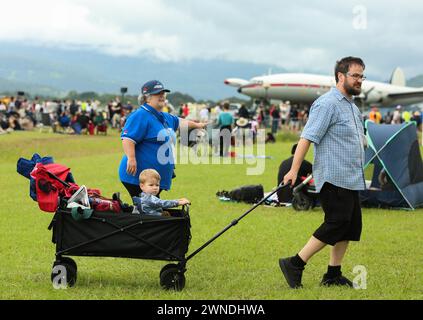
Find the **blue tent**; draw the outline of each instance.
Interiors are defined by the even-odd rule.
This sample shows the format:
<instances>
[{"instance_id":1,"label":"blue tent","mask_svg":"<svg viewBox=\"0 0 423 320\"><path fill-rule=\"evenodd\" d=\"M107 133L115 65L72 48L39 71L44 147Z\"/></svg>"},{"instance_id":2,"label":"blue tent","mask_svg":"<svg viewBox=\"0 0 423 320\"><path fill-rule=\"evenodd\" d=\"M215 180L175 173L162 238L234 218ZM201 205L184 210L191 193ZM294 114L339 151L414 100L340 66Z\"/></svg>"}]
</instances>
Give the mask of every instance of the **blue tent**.
<instances>
[{"instance_id":1,"label":"blue tent","mask_svg":"<svg viewBox=\"0 0 423 320\"><path fill-rule=\"evenodd\" d=\"M392 207L413 209L423 205L423 164L417 137L416 123L412 122L395 125L379 125L367 120L365 125L367 132L368 147L365 154L365 169L372 164L374 165L373 176L370 185L366 190L360 192L360 198L363 206Z\"/></svg>"}]
</instances>

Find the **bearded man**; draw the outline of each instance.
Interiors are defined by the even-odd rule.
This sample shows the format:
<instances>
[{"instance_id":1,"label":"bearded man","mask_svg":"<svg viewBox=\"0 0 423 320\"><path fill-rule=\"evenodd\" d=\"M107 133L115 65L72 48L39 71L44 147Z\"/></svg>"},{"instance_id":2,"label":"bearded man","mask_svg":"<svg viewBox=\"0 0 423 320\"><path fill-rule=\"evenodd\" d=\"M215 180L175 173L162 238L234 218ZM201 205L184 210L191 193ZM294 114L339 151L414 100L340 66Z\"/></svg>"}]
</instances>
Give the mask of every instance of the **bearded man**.
<instances>
[{"instance_id":1,"label":"bearded man","mask_svg":"<svg viewBox=\"0 0 423 320\"><path fill-rule=\"evenodd\" d=\"M338 285L352 287L352 282L342 275L341 264L350 241L360 241L362 226L362 218L358 192L365 189L365 181L363 169L365 140L361 113L353 101L353 97L361 93L362 81L366 78L363 74L365 65L361 58L353 57L345 57L336 63L335 70L336 86L316 100L311 107L309 118L299 140L290 171L283 178L284 184L294 184L297 179L298 171L312 142L314 146L314 155L313 174L317 191L320 192L320 202L325 215L323 224L317 229L304 247L294 256L280 259L279 264L286 281L291 288L297 288L302 286L301 280L304 267L311 257L327 245L332 245L327 273L322 276L321 285L328 286Z\"/></svg>"}]
</instances>

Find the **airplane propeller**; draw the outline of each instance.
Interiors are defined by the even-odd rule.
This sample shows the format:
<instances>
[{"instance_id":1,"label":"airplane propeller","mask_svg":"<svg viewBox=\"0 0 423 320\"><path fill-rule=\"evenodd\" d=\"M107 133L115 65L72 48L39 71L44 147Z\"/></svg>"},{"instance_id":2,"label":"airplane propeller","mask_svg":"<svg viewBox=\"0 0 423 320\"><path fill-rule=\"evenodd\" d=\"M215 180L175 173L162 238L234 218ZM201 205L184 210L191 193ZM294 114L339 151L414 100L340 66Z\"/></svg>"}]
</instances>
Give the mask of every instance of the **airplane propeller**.
<instances>
[{"instance_id":1,"label":"airplane propeller","mask_svg":"<svg viewBox=\"0 0 423 320\"><path fill-rule=\"evenodd\" d=\"M361 109L363 112L365 107L368 100L369 95L375 88L374 86L369 89L370 90L364 91L362 91L362 93L354 98L355 102L356 100L358 105L359 104L361 108Z\"/></svg>"}]
</instances>

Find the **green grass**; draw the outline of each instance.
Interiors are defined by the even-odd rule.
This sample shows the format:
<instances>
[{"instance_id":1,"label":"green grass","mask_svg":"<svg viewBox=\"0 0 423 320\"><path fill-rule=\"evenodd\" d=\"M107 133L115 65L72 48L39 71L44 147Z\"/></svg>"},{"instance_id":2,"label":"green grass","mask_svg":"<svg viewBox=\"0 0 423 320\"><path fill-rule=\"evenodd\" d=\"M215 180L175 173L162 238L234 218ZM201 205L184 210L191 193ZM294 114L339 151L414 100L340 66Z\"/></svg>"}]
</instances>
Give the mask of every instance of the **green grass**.
<instances>
[{"instance_id":1,"label":"green grass","mask_svg":"<svg viewBox=\"0 0 423 320\"><path fill-rule=\"evenodd\" d=\"M366 291L340 288L320 288L319 282L327 267L329 248L325 249L310 260L303 277L304 289L290 290L279 271L278 258L298 252L322 221L322 211L318 209L299 213L289 208L259 207L237 225L192 259L187 266L185 289L181 292L164 292L159 285L159 271L168 262L130 259L75 257L78 267L78 280L75 287L64 290L53 289L50 279L51 266L54 259L54 246L51 242L51 232L46 229L53 215L40 211L36 203L29 198L29 181L16 173L16 163L19 157L30 158L34 152L53 156L56 162L69 166L78 184L101 189L104 195L111 196L113 192L121 192L124 201L129 203L129 197L118 180L117 169L122 153L120 140L116 132L106 137L69 136L32 132L17 132L0 137L0 299L348 299L423 299L423 210L407 211L363 209L363 233L361 242L351 244L343 263L343 273L352 279L356 276L352 272L355 265L366 266L368 274ZM292 142L287 141L266 146L266 153L274 158L266 160L265 172L258 176L246 176L247 165L178 165L172 191L163 194L163 198L188 197L192 202L191 210L192 236L189 254L249 208L247 204L221 202L215 197L216 190L228 190L246 184L263 184L267 192L276 185L277 169L281 160L289 156Z\"/></svg>"}]
</instances>

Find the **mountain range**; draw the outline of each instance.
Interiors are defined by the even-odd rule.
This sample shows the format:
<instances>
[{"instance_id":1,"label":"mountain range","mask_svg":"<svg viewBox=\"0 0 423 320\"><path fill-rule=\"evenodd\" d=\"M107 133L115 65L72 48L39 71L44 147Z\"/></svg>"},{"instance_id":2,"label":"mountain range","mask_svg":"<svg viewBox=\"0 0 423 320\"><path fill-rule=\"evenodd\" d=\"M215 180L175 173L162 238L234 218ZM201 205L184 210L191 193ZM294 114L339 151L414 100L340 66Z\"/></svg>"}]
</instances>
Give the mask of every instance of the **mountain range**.
<instances>
[{"instance_id":1,"label":"mountain range","mask_svg":"<svg viewBox=\"0 0 423 320\"><path fill-rule=\"evenodd\" d=\"M113 93L120 94L120 87L128 87L128 94L138 94L143 83L152 79L160 80L170 90L188 94L197 99L214 100L237 95L236 89L226 86L223 82L225 78L232 77L250 78L257 75L265 74L270 68L275 72L284 72L285 70L273 66L215 60L206 61L196 60L177 62L168 62L158 61L149 57L118 57L106 55L86 50L68 50L53 48L25 46L12 44L0 46L0 92L17 90L44 95L62 95L68 91L74 90L79 92L94 91L100 93Z\"/></svg>"},{"instance_id":2,"label":"mountain range","mask_svg":"<svg viewBox=\"0 0 423 320\"><path fill-rule=\"evenodd\" d=\"M71 90L82 92L92 91L100 93L108 93L120 95L120 87L128 87L128 94L138 95L142 83L152 79L157 79L163 82L165 86L172 90L191 95L196 99L211 100L217 100L232 96L246 99L246 97L238 94L235 89L224 85L223 80L230 77L249 79L254 76L266 74L270 71L273 73L288 72L284 69L270 65L226 61L222 60L194 60L178 62L162 62L147 56L133 57L104 55L90 50L77 50L25 45L13 43L3 43L0 47L0 92L14 92L19 91L46 96L64 96ZM423 87L423 74L406 81L408 86Z\"/></svg>"}]
</instances>

